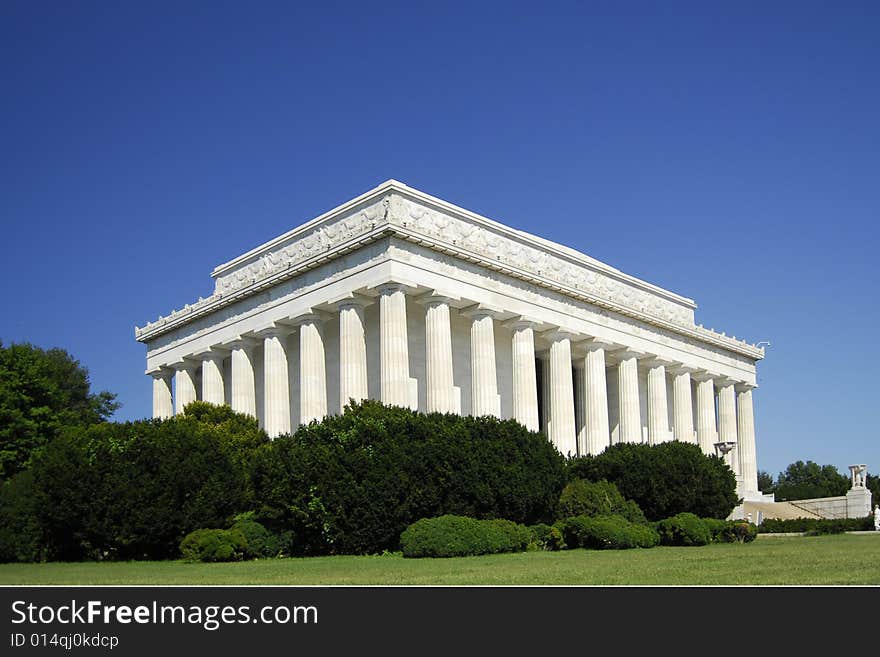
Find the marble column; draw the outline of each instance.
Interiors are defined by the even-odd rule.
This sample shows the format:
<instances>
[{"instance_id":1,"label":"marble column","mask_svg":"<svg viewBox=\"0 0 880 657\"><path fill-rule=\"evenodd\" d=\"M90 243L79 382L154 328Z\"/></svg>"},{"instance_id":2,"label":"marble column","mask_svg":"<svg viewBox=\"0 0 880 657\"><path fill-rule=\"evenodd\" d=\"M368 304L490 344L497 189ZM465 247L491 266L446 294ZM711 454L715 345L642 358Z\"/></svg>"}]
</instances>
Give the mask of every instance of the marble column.
<instances>
[{"instance_id":1,"label":"marble column","mask_svg":"<svg viewBox=\"0 0 880 657\"><path fill-rule=\"evenodd\" d=\"M691 375L693 379L697 381L697 437L700 448L707 455L715 454L714 444L717 440L714 389L714 378L712 374L702 372Z\"/></svg>"},{"instance_id":2,"label":"marble column","mask_svg":"<svg viewBox=\"0 0 880 657\"><path fill-rule=\"evenodd\" d=\"M426 307L426 343L426 412L451 413L461 412L458 408L453 379L453 362L449 299L443 296L432 294L420 300Z\"/></svg>"},{"instance_id":3,"label":"marble column","mask_svg":"<svg viewBox=\"0 0 880 657\"><path fill-rule=\"evenodd\" d=\"M729 454L729 463L735 474L739 477L739 455L737 433L737 417L735 403L735 395L734 382L726 377L715 380L718 388L718 430L719 442L733 443L733 454Z\"/></svg>"},{"instance_id":4,"label":"marble column","mask_svg":"<svg viewBox=\"0 0 880 657\"><path fill-rule=\"evenodd\" d=\"M550 333L550 399L550 440L561 454L574 456L577 452L571 350L571 336L563 331Z\"/></svg>"},{"instance_id":5,"label":"marble column","mask_svg":"<svg viewBox=\"0 0 880 657\"><path fill-rule=\"evenodd\" d=\"M403 286L393 283L382 286L379 290L380 294L380 382L381 400L384 404L404 407L417 408L416 400L413 399L409 368L406 308L406 299Z\"/></svg>"},{"instance_id":6,"label":"marble column","mask_svg":"<svg viewBox=\"0 0 880 657\"><path fill-rule=\"evenodd\" d=\"M182 415L187 404L197 400L197 395L194 366L187 364L176 366L175 377L175 414Z\"/></svg>"},{"instance_id":7,"label":"marble column","mask_svg":"<svg viewBox=\"0 0 880 657\"><path fill-rule=\"evenodd\" d=\"M692 443L697 442L693 424L693 408L691 378L692 368L679 366L671 370L674 377L673 382L673 431L675 440Z\"/></svg>"},{"instance_id":8,"label":"marble column","mask_svg":"<svg viewBox=\"0 0 880 657\"><path fill-rule=\"evenodd\" d=\"M290 330L276 328L263 333L264 347L264 409L263 420L264 428L270 439L291 432L289 373L288 369L289 365L286 341L287 336Z\"/></svg>"},{"instance_id":9,"label":"marble column","mask_svg":"<svg viewBox=\"0 0 880 657\"><path fill-rule=\"evenodd\" d=\"M541 370L541 390L540 390L542 410L541 417L541 430L549 439L551 418L550 411L550 367L549 352L545 352L539 359L538 365Z\"/></svg>"},{"instance_id":10,"label":"marble column","mask_svg":"<svg viewBox=\"0 0 880 657\"><path fill-rule=\"evenodd\" d=\"M202 400L216 405L221 405L225 404L225 391L223 373L223 364L224 354L215 352L211 352L201 355L202 383Z\"/></svg>"},{"instance_id":11,"label":"marble column","mask_svg":"<svg viewBox=\"0 0 880 657\"><path fill-rule=\"evenodd\" d=\"M153 390L153 418L158 419L166 419L172 417L174 413L171 382L172 372L166 369L163 368L150 372L153 382L152 386Z\"/></svg>"},{"instance_id":12,"label":"marble column","mask_svg":"<svg viewBox=\"0 0 880 657\"><path fill-rule=\"evenodd\" d=\"M472 415L477 416L490 415L500 417L500 400L497 387L497 377L494 334L494 321L492 312L481 309L462 313L472 318L473 322L471 327L472 395Z\"/></svg>"},{"instance_id":13,"label":"marble column","mask_svg":"<svg viewBox=\"0 0 880 657\"><path fill-rule=\"evenodd\" d=\"M368 397L368 381L364 313L364 303L355 299L348 299L338 304L339 314L340 357L339 361L340 371L340 412L343 412L345 406L352 400L356 402L362 401Z\"/></svg>"},{"instance_id":14,"label":"marble column","mask_svg":"<svg viewBox=\"0 0 880 657\"><path fill-rule=\"evenodd\" d=\"M305 425L314 420L321 421L327 414L327 390L325 350L321 318L316 315L310 315L297 318L296 322L299 326L300 352L300 422Z\"/></svg>"},{"instance_id":15,"label":"marble column","mask_svg":"<svg viewBox=\"0 0 880 657\"><path fill-rule=\"evenodd\" d=\"M666 377L666 366L671 363L656 359L647 362L648 368L648 374L647 378L648 390L647 400L648 406L648 443L654 445L669 441L670 437Z\"/></svg>"},{"instance_id":16,"label":"marble column","mask_svg":"<svg viewBox=\"0 0 880 657\"><path fill-rule=\"evenodd\" d=\"M755 435L755 427L752 391L755 386L751 384L740 383L736 385L737 398L736 402L737 412L737 425L738 433L740 474L743 484L743 490L753 492L758 491Z\"/></svg>"},{"instance_id":17,"label":"marble column","mask_svg":"<svg viewBox=\"0 0 880 657\"><path fill-rule=\"evenodd\" d=\"M513 400L513 409L514 419L531 431L539 432L537 380L535 362L534 323L526 321L514 321L507 326L512 330Z\"/></svg>"},{"instance_id":18,"label":"marble column","mask_svg":"<svg viewBox=\"0 0 880 657\"><path fill-rule=\"evenodd\" d=\"M585 345L587 351L584 363L584 385L583 394L585 401L584 445L586 454L596 455L604 451L610 445L609 417L607 395L605 354L607 345L600 342L592 342Z\"/></svg>"},{"instance_id":19,"label":"marble column","mask_svg":"<svg viewBox=\"0 0 880 657\"><path fill-rule=\"evenodd\" d=\"M631 351L624 351L614 355L619 359L618 369L619 409L619 424L620 442L629 443L642 443L642 436L639 393L638 382L638 358L644 355L640 353Z\"/></svg>"},{"instance_id":20,"label":"marble column","mask_svg":"<svg viewBox=\"0 0 880 657\"><path fill-rule=\"evenodd\" d=\"M256 417L256 399L253 360L253 344L248 341L240 340L229 345L231 352L231 407L235 411Z\"/></svg>"}]
</instances>

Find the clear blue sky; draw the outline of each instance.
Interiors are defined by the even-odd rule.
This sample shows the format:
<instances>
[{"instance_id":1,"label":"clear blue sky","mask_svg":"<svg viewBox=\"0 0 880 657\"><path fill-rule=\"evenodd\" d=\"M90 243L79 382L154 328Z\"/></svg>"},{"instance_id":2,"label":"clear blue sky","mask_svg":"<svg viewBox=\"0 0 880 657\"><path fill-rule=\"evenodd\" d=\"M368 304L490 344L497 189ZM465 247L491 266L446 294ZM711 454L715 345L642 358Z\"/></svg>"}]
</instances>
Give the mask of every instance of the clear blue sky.
<instances>
[{"instance_id":1,"label":"clear blue sky","mask_svg":"<svg viewBox=\"0 0 880 657\"><path fill-rule=\"evenodd\" d=\"M0 262L0 339L67 348L89 368L94 387L119 393L121 420L149 416L151 385L144 373L145 347L134 340L133 327L212 292L211 268L392 177L486 216L560 242L698 302L697 321L752 341L772 342L758 368L756 402L759 468L774 474L799 458L845 467L861 460L880 473L878 422L878 247L880 243L880 3L862 2L338 3L70 3L0 2L0 211L3 250Z\"/></svg>"}]
</instances>

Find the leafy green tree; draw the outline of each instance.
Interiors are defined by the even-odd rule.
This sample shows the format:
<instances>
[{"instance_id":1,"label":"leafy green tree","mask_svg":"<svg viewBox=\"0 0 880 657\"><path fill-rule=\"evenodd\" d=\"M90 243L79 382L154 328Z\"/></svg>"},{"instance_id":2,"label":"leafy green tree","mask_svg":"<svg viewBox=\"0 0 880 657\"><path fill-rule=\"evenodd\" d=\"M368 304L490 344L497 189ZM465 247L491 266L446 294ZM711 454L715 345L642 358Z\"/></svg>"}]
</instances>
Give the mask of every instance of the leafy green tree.
<instances>
[{"instance_id":1,"label":"leafy green tree","mask_svg":"<svg viewBox=\"0 0 880 657\"><path fill-rule=\"evenodd\" d=\"M825 465L821 466L812 461L798 461L789 465L784 472L779 473L775 489L776 499L780 501L805 499L840 496L845 495L850 486L850 480L848 476L841 475L834 465Z\"/></svg>"},{"instance_id":2,"label":"leafy green tree","mask_svg":"<svg viewBox=\"0 0 880 657\"><path fill-rule=\"evenodd\" d=\"M106 421L118 407L115 394L109 392L91 393L88 371L64 349L45 350L27 343L15 344L5 347L0 341L0 480L5 480L26 468L34 451L57 436L65 426L86 426Z\"/></svg>"},{"instance_id":3,"label":"leafy green tree","mask_svg":"<svg viewBox=\"0 0 880 657\"><path fill-rule=\"evenodd\" d=\"M575 458L569 461L568 470L570 480L580 477L595 482L606 480L615 484L624 498L634 501L650 521L657 521L686 511L704 518L726 518L737 504L736 481L733 471L718 456L705 456L697 445L676 441L656 445L621 443L611 446L599 455Z\"/></svg>"},{"instance_id":4,"label":"leafy green tree","mask_svg":"<svg viewBox=\"0 0 880 657\"><path fill-rule=\"evenodd\" d=\"M175 558L181 539L196 528L227 526L235 515L254 505L249 475L250 457L269 440L254 419L237 414L227 408L211 408L205 402L194 402L186 407L184 414L165 420L148 420L124 423L107 423L69 429L35 454L29 472L33 477L34 512L40 529L43 553L50 560Z\"/></svg>"},{"instance_id":5,"label":"leafy green tree","mask_svg":"<svg viewBox=\"0 0 880 657\"><path fill-rule=\"evenodd\" d=\"M775 483L772 475L765 471L759 470L757 474L757 478L758 490L759 490L766 494L775 492Z\"/></svg>"},{"instance_id":6,"label":"leafy green tree","mask_svg":"<svg viewBox=\"0 0 880 657\"><path fill-rule=\"evenodd\" d=\"M554 507L565 482L564 459L542 434L530 432L517 422L486 417L478 418L436 413L427 415L366 400L346 407L345 413L300 427L294 435L280 436L260 450L253 471L258 520L275 533L293 531L297 554L372 553L397 549L402 530L419 519L450 514L480 519L505 519L528 524L551 519Z\"/></svg>"},{"instance_id":7,"label":"leafy green tree","mask_svg":"<svg viewBox=\"0 0 880 657\"><path fill-rule=\"evenodd\" d=\"M868 474L866 480L866 487L871 491L872 495L871 507L873 512L874 505L880 503L880 477L874 475Z\"/></svg>"}]
</instances>

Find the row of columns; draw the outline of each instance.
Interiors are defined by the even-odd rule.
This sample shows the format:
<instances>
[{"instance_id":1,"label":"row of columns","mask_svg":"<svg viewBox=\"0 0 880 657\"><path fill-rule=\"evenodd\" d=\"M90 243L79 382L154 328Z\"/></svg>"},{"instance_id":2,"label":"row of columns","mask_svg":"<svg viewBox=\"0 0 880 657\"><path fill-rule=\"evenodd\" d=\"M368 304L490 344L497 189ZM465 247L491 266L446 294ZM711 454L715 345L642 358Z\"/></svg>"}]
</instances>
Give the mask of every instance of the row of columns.
<instances>
[{"instance_id":1,"label":"row of columns","mask_svg":"<svg viewBox=\"0 0 880 657\"><path fill-rule=\"evenodd\" d=\"M756 489L757 474L754 456L754 421L750 387L718 376L596 340L583 341L579 336L558 329L542 333L551 341L544 375L545 425L549 440L564 454L596 454L607 448L610 432L605 368L616 363L618 378L619 442L643 442L639 388L639 360L647 366L647 396L648 442L654 444L674 439L697 443L706 454L714 454L716 441L740 445L733 469ZM322 327L325 316L309 313L223 346L231 355L231 407L237 411L256 416L253 349L261 339L264 350L264 428L271 437L291 431L286 334L299 327L301 423L307 423L327 416L325 348ZM384 404L418 408L416 381L410 377L405 288L397 283L379 288L380 336L380 395ZM426 412L460 413L459 389L454 385L449 297L433 293L418 299L425 306ZM197 398L195 369L202 367L202 400L220 404L226 398L221 364L225 352L213 350L174 365L176 397L172 408L170 379L164 369L154 373L154 417L167 417ZM368 397L364 305L371 301L353 296L337 303L339 327L339 386L342 403ZM472 415L501 415L496 365L494 323L499 314L478 305L462 313L471 318ZM535 338L537 323L521 317L505 324L512 331L512 417L532 431L539 431ZM579 383L574 397L572 342L577 338L587 351L575 368ZM670 431L666 380L668 371L673 377L673 423ZM696 415L692 406L691 379L697 381ZM715 387L718 391L718 418L716 431ZM582 421L580 429L576 424L576 407Z\"/></svg>"}]
</instances>

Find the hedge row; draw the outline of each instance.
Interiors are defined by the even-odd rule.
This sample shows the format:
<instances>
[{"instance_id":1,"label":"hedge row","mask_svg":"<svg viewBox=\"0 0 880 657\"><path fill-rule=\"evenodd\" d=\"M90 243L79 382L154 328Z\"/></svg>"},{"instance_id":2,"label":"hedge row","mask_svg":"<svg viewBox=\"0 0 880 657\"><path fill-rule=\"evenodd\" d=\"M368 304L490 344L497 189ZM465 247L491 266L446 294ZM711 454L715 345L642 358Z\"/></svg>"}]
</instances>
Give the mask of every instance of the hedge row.
<instances>
[{"instance_id":1,"label":"hedge row","mask_svg":"<svg viewBox=\"0 0 880 657\"><path fill-rule=\"evenodd\" d=\"M650 525L634 523L619 515L601 515L597 516L576 516L557 522L567 548L608 549L650 548L657 545L660 539L656 531Z\"/></svg>"},{"instance_id":2,"label":"hedge row","mask_svg":"<svg viewBox=\"0 0 880 657\"><path fill-rule=\"evenodd\" d=\"M189 533L180 543L180 553L185 560L195 561L214 562L273 557L278 556L282 549L284 541L270 532L261 524L251 519L251 514L244 514L228 529L199 529Z\"/></svg>"},{"instance_id":3,"label":"hedge row","mask_svg":"<svg viewBox=\"0 0 880 657\"><path fill-rule=\"evenodd\" d=\"M401 533L400 542L403 556L407 558L470 556L487 554L523 551L527 549L531 539L531 533L527 527L507 520L495 519L481 520L448 514L440 517L422 519L412 524Z\"/></svg>"},{"instance_id":4,"label":"hedge row","mask_svg":"<svg viewBox=\"0 0 880 657\"><path fill-rule=\"evenodd\" d=\"M758 527L759 533L806 533L810 535L832 534L843 533L849 531L864 531L873 530L873 520L870 515L863 518L839 519L828 519L800 518L783 520L779 519L765 519Z\"/></svg>"},{"instance_id":5,"label":"hedge row","mask_svg":"<svg viewBox=\"0 0 880 657\"><path fill-rule=\"evenodd\" d=\"M747 543L755 540L758 530L756 526L744 521L730 521L711 518L700 518L694 514L685 512L655 523L655 527L659 535L661 544L672 546L700 546L712 543L734 542Z\"/></svg>"}]
</instances>

